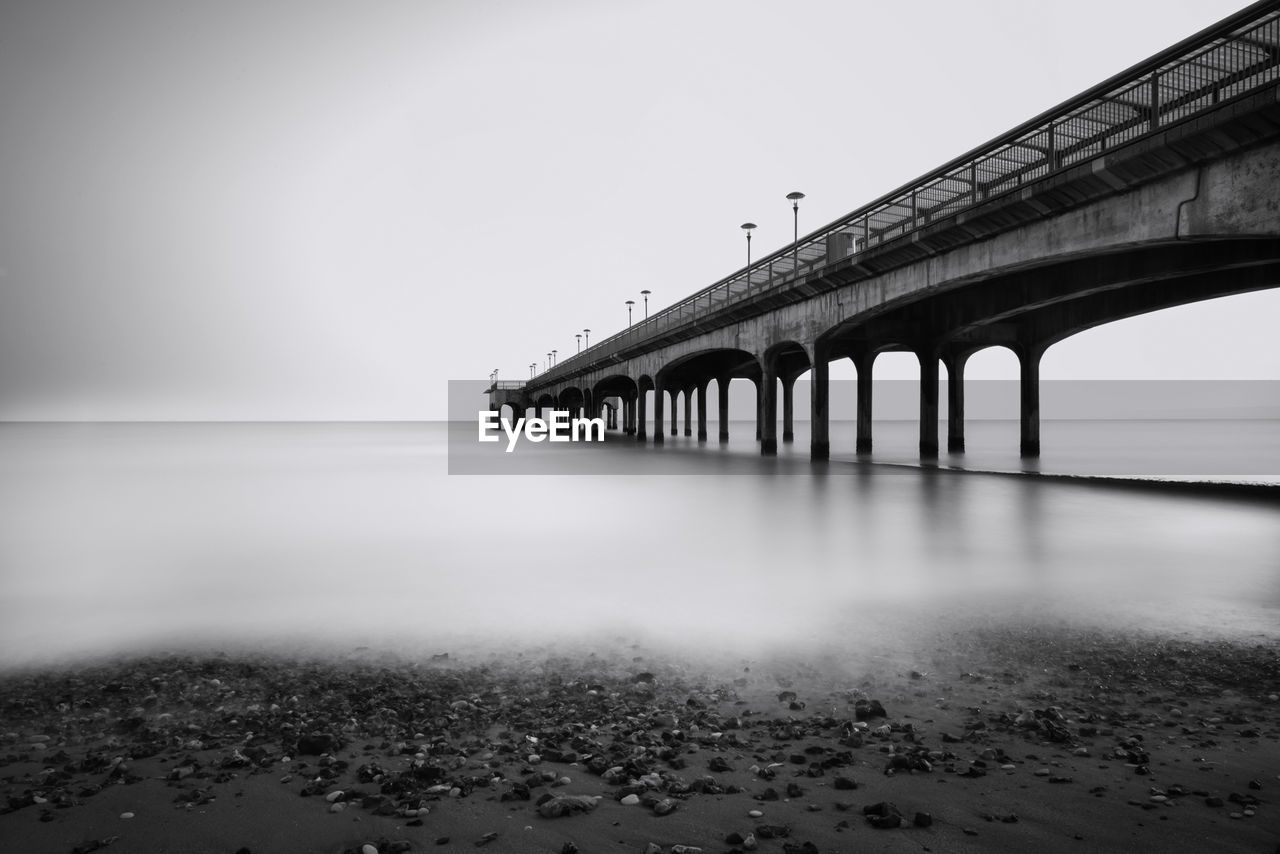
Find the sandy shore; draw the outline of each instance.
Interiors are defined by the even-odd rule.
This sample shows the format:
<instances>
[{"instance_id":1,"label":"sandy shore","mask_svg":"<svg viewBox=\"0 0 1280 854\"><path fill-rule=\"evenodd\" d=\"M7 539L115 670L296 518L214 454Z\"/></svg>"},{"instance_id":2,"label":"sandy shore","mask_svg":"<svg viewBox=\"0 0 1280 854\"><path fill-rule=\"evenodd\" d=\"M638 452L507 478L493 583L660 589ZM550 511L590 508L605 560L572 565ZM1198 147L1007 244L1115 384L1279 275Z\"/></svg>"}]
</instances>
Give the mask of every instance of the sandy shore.
<instances>
[{"instance_id":1,"label":"sandy shore","mask_svg":"<svg viewBox=\"0 0 1280 854\"><path fill-rule=\"evenodd\" d=\"M5 675L0 680L0 837L5 851L42 852L390 852L482 846L494 851L681 851L839 852L1278 851L1280 839L1280 648L1274 642L1180 641L1131 634L1029 626L935 632L916 649L699 662L623 646L591 654L529 649L522 653L379 658L364 650L340 657L290 658L236 654L171 655Z\"/></svg>"}]
</instances>

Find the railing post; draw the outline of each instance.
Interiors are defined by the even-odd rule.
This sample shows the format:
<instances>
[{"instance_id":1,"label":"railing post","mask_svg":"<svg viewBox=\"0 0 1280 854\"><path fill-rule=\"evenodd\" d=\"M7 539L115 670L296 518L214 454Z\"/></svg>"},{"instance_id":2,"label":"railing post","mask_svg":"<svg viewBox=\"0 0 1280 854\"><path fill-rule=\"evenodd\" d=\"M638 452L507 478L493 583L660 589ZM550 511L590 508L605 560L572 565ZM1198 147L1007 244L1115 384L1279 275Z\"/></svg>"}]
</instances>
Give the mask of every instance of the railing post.
<instances>
[{"instance_id":1,"label":"railing post","mask_svg":"<svg viewBox=\"0 0 1280 854\"><path fill-rule=\"evenodd\" d=\"M1152 71L1150 86L1150 130L1154 131L1160 126L1159 117L1160 106L1159 105L1159 71Z\"/></svg>"},{"instance_id":2,"label":"railing post","mask_svg":"<svg viewBox=\"0 0 1280 854\"><path fill-rule=\"evenodd\" d=\"M1047 129L1047 135L1048 139L1047 143L1049 172L1057 169L1057 165L1055 124L1050 120Z\"/></svg>"}]
</instances>

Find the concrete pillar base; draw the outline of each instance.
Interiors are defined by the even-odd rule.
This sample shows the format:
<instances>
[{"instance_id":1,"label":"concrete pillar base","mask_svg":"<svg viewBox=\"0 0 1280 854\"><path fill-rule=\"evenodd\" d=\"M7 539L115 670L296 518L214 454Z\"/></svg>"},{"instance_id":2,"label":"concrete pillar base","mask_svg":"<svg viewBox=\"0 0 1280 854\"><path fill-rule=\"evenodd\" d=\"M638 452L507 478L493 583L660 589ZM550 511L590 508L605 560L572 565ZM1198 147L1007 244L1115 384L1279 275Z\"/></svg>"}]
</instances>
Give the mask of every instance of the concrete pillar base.
<instances>
[{"instance_id":1,"label":"concrete pillar base","mask_svg":"<svg viewBox=\"0 0 1280 854\"><path fill-rule=\"evenodd\" d=\"M783 442L794 442L794 433L791 431L784 431L782 438Z\"/></svg>"},{"instance_id":2,"label":"concrete pillar base","mask_svg":"<svg viewBox=\"0 0 1280 854\"><path fill-rule=\"evenodd\" d=\"M939 454L938 445L935 443L921 442L919 446L919 453L922 458L927 458L932 459L937 458Z\"/></svg>"},{"instance_id":3,"label":"concrete pillar base","mask_svg":"<svg viewBox=\"0 0 1280 854\"><path fill-rule=\"evenodd\" d=\"M777 443L776 439L763 439L761 442L761 455L768 456L776 456L777 452Z\"/></svg>"},{"instance_id":4,"label":"concrete pillar base","mask_svg":"<svg viewBox=\"0 0 1280 854\"><path fill-rule=\"evenodd\" d=\"M855 449L857 453L870 453L872 450L872 442L870 438L858 438L856 441L856 447Z\"/></svg>"},{"instance_id":5,"label":"concrete pillar base","mask_svg":"<svg viewBox=\"0 0 1280 854\"><path fill-rule=\"evenodd\" d=\"M722 443L727 443L729 440L729 435L727 430L721 430L718 434L718 440Z\"/></svg>"},{"instance_id":6,"label":"concrete pillar base","mask_svg":"<svg viewBox=\"0 0 1280 854\"><path fill-rule=\"evenodd\" d=\"M698 441L706 441L708 437L706 430L700 430L697 435Z\"/></svg>"},{"instance_id":7,"label":"concrete pillar base","mask_svg":"<svg viewBox=\"0 0 1280 854\"><path fill-rule=\"evenodd\" d=\"M1023 440L1020 444L1020 456L1033 458L1040 456L1040 440L1028 441Z\"/></svg>"},{"instance_id":8,"label":"concrete pillar base","mask_svg":"<svg viewBox=\"0 0 1280 854\"><path fill-rule=\"evenodd\" d=\"M965 450L965 441L963 437L948 437L948 453L963 453Z\"/></svg>"},{"instance_id":9,"label":"concrete pillar base","mask_svg":"<svg viewBox=\"0 0 1280 854\"><path fill-rule=\"evenodd\" d=\"M811 445L811 460L828 460L830 455L830 447L829 442L813 442Z\"/></svg>"},{"instance_id":10,"label":"concrete pillar base","mask_svg":"<svg viewBox=\"0 0 1280 854\"><path fill-rule=\"evenodd\" d=\"M655 433L653 440L654 445L664 445L664 437L661 431Z\"/></svg>"}]
</instances>

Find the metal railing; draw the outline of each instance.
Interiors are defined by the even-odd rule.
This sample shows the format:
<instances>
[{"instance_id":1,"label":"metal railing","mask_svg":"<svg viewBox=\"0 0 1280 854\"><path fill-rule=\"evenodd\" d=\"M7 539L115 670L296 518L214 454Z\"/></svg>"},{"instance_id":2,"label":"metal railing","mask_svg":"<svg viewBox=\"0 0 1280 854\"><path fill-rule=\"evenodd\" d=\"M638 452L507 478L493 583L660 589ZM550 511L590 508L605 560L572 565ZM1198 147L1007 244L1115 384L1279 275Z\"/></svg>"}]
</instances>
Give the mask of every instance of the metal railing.
<instances>
[{"instance_id":1,"label":"metal railing","mask_svg":"<svg viewBox=\"0 0 1280 854\"><path fill-rule=\"evenodd\" d=\"M670 306L537 375L531 382L554 381L586 365L715 313L738 301L783 288L807 274L903 237L934 222L985 203L1052 174L1106 154L1121 145L1186 120L1221 103L1280 81L1280 0L1263 0L1175 45L937 169Z\"/></svg>"}]
</instances>

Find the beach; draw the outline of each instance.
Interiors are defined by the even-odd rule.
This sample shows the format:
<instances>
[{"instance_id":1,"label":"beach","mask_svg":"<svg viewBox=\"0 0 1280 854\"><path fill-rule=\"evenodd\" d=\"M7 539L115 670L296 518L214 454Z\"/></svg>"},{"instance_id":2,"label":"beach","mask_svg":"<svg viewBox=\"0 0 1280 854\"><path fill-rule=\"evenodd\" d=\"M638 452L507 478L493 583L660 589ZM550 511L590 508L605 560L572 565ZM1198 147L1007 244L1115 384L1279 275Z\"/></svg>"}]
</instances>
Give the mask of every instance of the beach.
<instances>
[{"instance_id":1,"label":"beach","mask_svg":"<svg viewBox=\"0 0 1280 854\"><path fill-rule=\"evenodd\" d=\"M747 658L675 655L613 640L578 649L541 647L386 655L367 649L315 656L188 652L11 672L0 682L4 804L0 834L13 851L386 852L485 846L497 851L1020 851L1273 851L1280 842L1280 817L1272 801L1280 780L1280 649L1274 639L1182 640L1153 634L1033 623L968 622L921 633L918 645L864 643L856 655L834 651Z\"/></svg>"}]
</instances>

